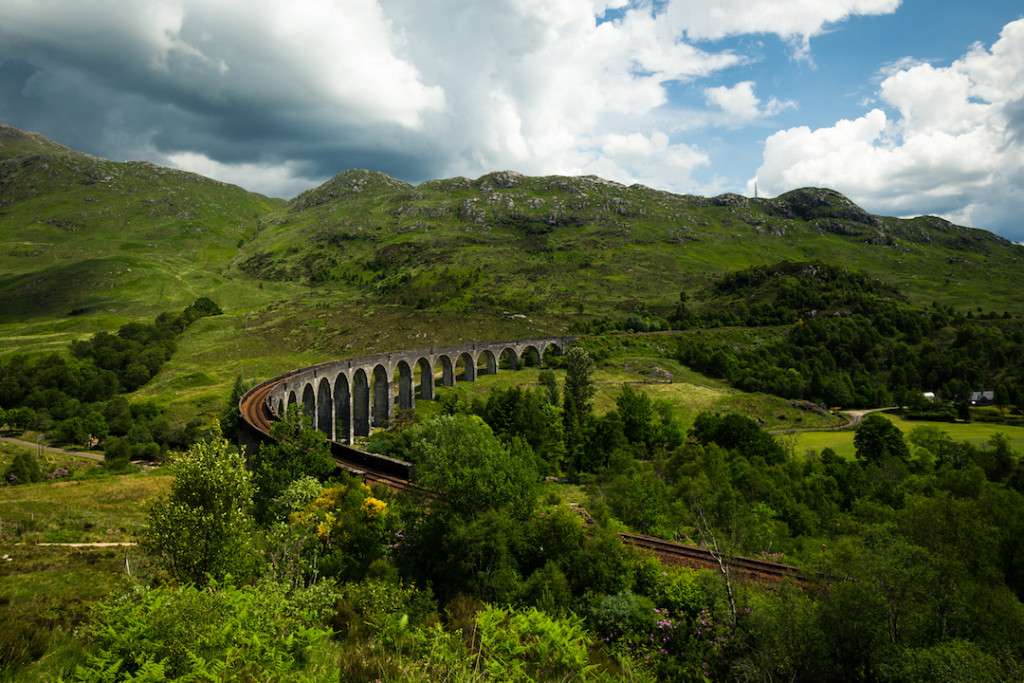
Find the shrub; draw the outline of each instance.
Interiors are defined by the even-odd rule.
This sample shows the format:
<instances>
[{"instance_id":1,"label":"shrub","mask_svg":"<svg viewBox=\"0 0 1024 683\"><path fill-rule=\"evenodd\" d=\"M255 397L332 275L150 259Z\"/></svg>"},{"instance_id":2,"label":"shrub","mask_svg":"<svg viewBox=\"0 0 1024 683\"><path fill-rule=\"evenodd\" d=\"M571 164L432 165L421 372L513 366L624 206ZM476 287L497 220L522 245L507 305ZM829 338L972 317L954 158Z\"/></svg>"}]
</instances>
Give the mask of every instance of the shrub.
<instances>
[{"instance_id":1,"label":"shrub","mask_svg":"<svg viewBox=\"0 0 1024 683\"><path fill-rule=\"evenodd\" d=\"M16 454L11 464L7 469L5 473L5 480L12 483L31 483L41 481L43 478L41 467L37 456L31 451L22 450Z\"/></svg>"},{"instance_id":2,"label":"shrub","mask_svg":"<svg viewBox=\"0 0 1024 683\"><path fill-rule=\"evenodd\" d=\"M140 587L98 605L84 635L93 643L85 665L76 670L75 679L87 682L233 680L260 681L296 680L309 664L308 650L331 633L317 624L332 597L325 593L288 595L281 586L265 583L245 588L223 587L203 589L192 586L149 588Z\"/></svg>"},{"instance_id":3,"label":"shrub","mask_svg":"<svg viewBox=\"0 0 1024 683\"><path fill-rule=\"evenodd\" d=\"M590 663L588 650L592 642L578 617L554 618L534 608L522 610L488 607L477 614L476 621L478 628L480 648L487 674L495 680L526 681L533 680L562 680L582 678L596 668Z\"/></svg>"},{"instance_id":4,"label":"shrub","mask_svg":"<svg viewBox=\"0 0 1024 683\"><path fill-rule=\"evenodd\" d=\"M148 525L143 534L144 547L164 562L167 569L181 581L203 585L211 578L220 579L228 575L243 577L252 571L251 534L253 523L251 515L253 489L250 473L245 469L244 458L224 438L217 438L196 444L172 463L175 479L169 496L156 502L150 512Z\"/></svg>"},{"instance_id":5,"label":"shrub","mask_svg":"<svg viewBox=\"0 0 1024 683\"><path fill-rule=\"evenodd\" d=\"M104 462L107 467L113 469L120 469L126 467L131 459L132 451L131 445L126 439L117 437L109 437L104 445Z\"/></svg>"}]
</instances>

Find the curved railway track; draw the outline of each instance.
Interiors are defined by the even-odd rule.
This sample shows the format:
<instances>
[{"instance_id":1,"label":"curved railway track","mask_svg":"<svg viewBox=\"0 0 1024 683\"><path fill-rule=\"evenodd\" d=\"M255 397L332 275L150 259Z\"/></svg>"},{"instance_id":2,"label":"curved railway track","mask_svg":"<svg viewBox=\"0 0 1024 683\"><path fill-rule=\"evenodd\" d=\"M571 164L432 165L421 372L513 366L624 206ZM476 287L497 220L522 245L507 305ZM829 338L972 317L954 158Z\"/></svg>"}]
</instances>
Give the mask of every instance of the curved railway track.
<instances>
[{"instance_id":1,"label":"curved railway track","mask_svg":"<svg viewBox=\"0 0 1024 683\"><path fill-rule=\"evenodd\" d=\"M393 472L395 463L400 463L408 468L408 464L331 441L332 452L339 467L369 482L379 483L402 492L417 487L406 477L399 476L384 470L389 469ZM683 544L637 533L625 532L618 534L623 542L631 546L650 551L664 563L719 570L721 565L717 556L705 548ZM255 447L258 443L272 440L270 427L273 419L268 399L277 386L306 369L299 369L263 383L253 388L242 397L239 404L240 414L247 431L249 445ZM731 556L720 558L734 577L773 582L788 580L805 583L806 578L797 567L758 559Z\"/></svg>"}]
</instances>

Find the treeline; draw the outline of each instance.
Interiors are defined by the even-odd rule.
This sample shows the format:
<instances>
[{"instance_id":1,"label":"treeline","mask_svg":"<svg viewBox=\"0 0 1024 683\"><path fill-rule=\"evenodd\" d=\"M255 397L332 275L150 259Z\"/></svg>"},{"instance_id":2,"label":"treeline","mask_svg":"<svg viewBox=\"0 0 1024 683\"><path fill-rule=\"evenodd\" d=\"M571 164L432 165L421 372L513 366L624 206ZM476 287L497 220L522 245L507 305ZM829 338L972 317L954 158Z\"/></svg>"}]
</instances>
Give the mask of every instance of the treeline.
<instances>
[{"instance_id":1,"label":"treeline","mask_svg":"<svg viewBox=\"0 0 1024 683\"><path fill-rule=\"evenodd\" d=\"M461 402L454 392L439 393L442 412L447 415L473 415L482 419L500 440L529 454L542 474L546 476L578 475L597 472L606 467L615 451L628 445L650 453L671 450L682 444L684 433L668 401L653 401L648 395L625 384L615 398L616 408L601 415L594 413L592 402L595 389L592 380L593 362L589 354L581 348L573 347L565 357L566 377L561 389L552 370L543 370L538 374L538 387L514 387L492 390L486 399L476 398L469 402ZM375 432L369 439L368 449L416 463L417 455L415 428Z\"/></svg>"},{"instance_id":2,"label":"treeline","mask_svg":"<svg viewBox=\"0 0 1024 683\"><path fill-rule=\"evenodd\" d=\"M1024 494L1024 466L1002 436L983 447L955 442L934 426L915 429L908 444L899 430L885 418L870 415L856 432L856 460L845 460L829 450L801 459L786 457L783 448L751 421L741 416L700 415L684 447L649 461L624 452L591 484L592 510L601 515L603 510L641 531L691 541L718 544L730 552L804 558L808 573L821 577L777 613L769 601L753 607L742 657L766 678L764 663L788 651L795 659L774 672L802 680L1007 680L1019 674L1023 652L1017 632L1024 627Z\"/></svg>"},{"instance_id":3,"label":"treeline","mask_svg":"<svg viewBox=\"0 0 1024 683\"><path fill-rule=\"evenodd\" d=\"M88 340L71 342L68 355L54 353L34 356L16 355L0 361L0 425L15 430L31 429L45 432L57 442L86 446L102 444L108 459L120 463L132 458L155 459L166 449L187 447L194 439L200 427L196 421L183 428L173 428L157 406L145 403L130 404L121 394L133 391L148 382L173 355L177 337L198 318L222 313L216 303L203 296L177 314L162 313L151 323L132 323L124 325L114 334L101 331Z\"/></svg>"},{"instance_id":4,"label":"treeline","mask_svg":"<svg viewBox=\"0 0 1024 683\"><path fill-rule=\"evenodd\" d=\"M687 335L679 337L676 355L679 361L712 376L725 378L738 388L850 407L901 404L925 410L922 391L935 391L945 400L965 408L971 392L993 388L997 405L1014 406L1024 405L1024 324L1018 320L982 322L954 321L945 310L938 309L889 317L882 315L813 318L796 323L780 340L755 347L720 341L712 336Z\"/></svg>"},{"instance_id":5,"label":"treeline","mask_svg":"<svg viewBox=\"0 0 1024 683\"><path fill-rule=\"evenodd\" d=\"M713 335L689 334L680 339L676 356L683 363L712 376L724 378L741 389L850 407L891 405L897 403L937 417L952 413L966 417L970 392L995 390L995 402L1003 407L1024 405L1024 323L1006 313L959 312L937 303L925 308L910 306L898 291L875 278L822 263L781 263L771 266L759 266L724 275L709 287L702 304L693 305L684 289L673 311L662 316L644 309L623 320L596 320L577 326L577 332L696 330L729 327L788 326L783 338L773 343L757 345L724 341ZM936 392L945 403L931 406L923 402L922 393Z\"/></svg>"}]
</instances>

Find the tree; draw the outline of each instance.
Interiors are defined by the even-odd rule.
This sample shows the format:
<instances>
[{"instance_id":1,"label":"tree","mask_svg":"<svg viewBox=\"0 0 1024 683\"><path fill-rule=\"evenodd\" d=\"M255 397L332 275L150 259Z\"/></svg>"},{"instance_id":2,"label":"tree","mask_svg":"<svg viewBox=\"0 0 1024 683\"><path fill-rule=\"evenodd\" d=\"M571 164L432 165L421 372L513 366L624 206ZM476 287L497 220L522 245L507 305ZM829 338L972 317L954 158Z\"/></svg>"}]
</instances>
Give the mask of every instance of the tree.
<instances>
[{"instance_id":1,"label":"tree","mask_svg":"<svg viewBox=\"0 0 1024 683\"><path fill-rule=\"evenodd\" d=\"M417 455L414 474L418 484L441 495L450 509L458 514L470 516L487 509L506 508L516 516L525 517L532 511L539 477L534 454L526 443L517 438L508 446L498 439L484 421L476 416L454 415L437 417L416 429L413 452Z\"/></svg>"},{"instance_id":2,"label":"tree","mask_svg":"<svg viewBox=\"0 0 1024 683\"><path fill-rule=\"evenodd\" d=\"M330 447L322 432L313 429L308 418L295 411L289 411L285 418L274 423L271 428L272 443L262 444L256 453L249 458L248 466L253 473L255 513L257 520L263 523L271 521L272 502L284 492L291 483L303 476L310 476L323 480L334 471L335 465L331 456Z\"/></svg>"},{"instance_id":3,"label":"tree","mask_svg":"<svg viewBox=\"0 0 1024 683\"><path fill-rule=\"evenodd\" d=\"M558 407L547 400L543 391L539 389L522 389L518 387L491 390L485 405L474 407L474 412L481 416L498 436L509 443L516 437L524 439L547 466L550 471L559 472L564 454L564 442L563 425Z\"/></svg>"},{"instance_id":4,"label":"tree","mask_svg":"<svg viewBox=\"0 0 1024 683\"><path fill-rule=\"evenodd\" d=\"M216 437L196 444L173 461L174 480L169 496L159 500L151 509L147 526L143 533L143 544L147 551L162 560L170 573L180 581L203 585L211 579L220 580L229 575L243 579L254 568L250 544L253 521L251 514L253 491L252 476L245 466L245 459L225 438Z\"/></svg>"},{"instance_id":5,"label":"tree","mask_svg":"<svg viewBox=\"0 0 1024 683\"><path fill-rule=\"evenodd\" d=\"M247 386L241 375L237 375L225 409L220 419L220 425L222 433L230 439L238 441L238 429L240 421L239 403L241 398L247 390Z\"/></svg>"},{"instance_id":6,"label":"tree","mask_svg":"<svg viewBox=\"0 0 1024 683\"><path fill-rule=\"evenodd\" d=\"M908 462L910 454L903 437L902 431L887 419L877 414L867 416L858 427L854 437L857 459L865 464L870 463L877 464L889 458L895 458L904 463Z\"/></svg>"},{"instance_id":7,"label":"tree","mask_svg":"<svg viewBox=\"0 0 1024 683\"><path fill-rule=\"evenodd\" d=\"M593 362L586 350L580 347L571 347L566 355L566 374L563 393L563 422L565 430L566 453L577 470L581 469L585 440L585 427L591 412L591 401L595 390L591 377Z\"/></svg>"},{"instance_id":8,"label":"tree","mask_svg":"<svg viewBox=\"0 0 1024 683\"><path fill-rule=\"evenodd\" d=\"M701 413L696 419L691 432L696 439L704 444L715 443L724 448L737 451L749 459L762 458L769 464L777 464L785 461L785 451L771 435L761 429L756 422L744 416L732 413L722 416L710 413Z\"/></svg>"},{"instance_id":9,"label":"tree","mask_svg":"<svg viewBox=\"0 0 1024 683\"><path fill-rule=\"evenodd\" d=\"M538 375L538 382L545 389L547 398L551 404L556 406L559 404L560 394L555 374L551 369L541 371Z\"/></svg>"},{"instance_id":10,"label":"tree","mask_svg":"<svg viewBox=\"0 0 1024 683\"><path fill-rule=\"evenodd\" d=\"M690 325L693 320L693 316L688 307L688 296L685 290L680 290L679 299L670 320L677 329L682 329Z\"/></svg>"},{"instance_id":11,"label":"tree","mask_svg":"<svg viewBox=\"0 0 1024 683\"><path fill-rule=\"evenodd\" d=\"M654 414L653 405L648 395L640 391L634 390L629 384L623 384L620 392L616 398L616 404L623 423L623 430L626 437L631 443L639 444L649 448L653 445L654 429L652 422Z\"/></svg>"}]
</instances>

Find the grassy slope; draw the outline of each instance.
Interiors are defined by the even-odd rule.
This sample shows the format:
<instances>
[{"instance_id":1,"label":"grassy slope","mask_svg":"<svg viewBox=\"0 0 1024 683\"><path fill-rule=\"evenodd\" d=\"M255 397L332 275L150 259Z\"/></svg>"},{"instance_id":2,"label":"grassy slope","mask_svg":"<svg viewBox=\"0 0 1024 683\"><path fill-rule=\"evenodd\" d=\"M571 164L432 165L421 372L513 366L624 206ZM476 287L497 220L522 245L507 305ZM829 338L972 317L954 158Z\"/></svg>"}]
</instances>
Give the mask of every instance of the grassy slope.
<instances>
[{"instance_id":1,"label":"grassy slope","mask_svg":"<svg viewBox=\"0 0 1024 683\"><path fill-rule=\"evenodd\" d=\"M142 163L114 163L79 154L33 135L0 126L0 352L63 350L69 340L181 306L200 295L210 295L225 308L225 316L199 321L180 341L178 354L138 396L169 405L176 414L217 412L236 374L263 379L297 366L344 355L471 339L513 338L566 330L572 321L601 314L621 319L644 306L667 314L683 285L693 291L722 271L785 259L822 259L863 269L904 288L912 298L1024 312L1017 288L1024 250L982 231L962 229L932 220L874 219L827 191L807 191L774 202L686 197L586 178L524 178L508 174L427 182L416 188L375 173L347 172L288 203L251 194L233 186Z\"/></svg>"},{"instance_id":2,"label":"grassy slope","mask_svg":"<svg viewBox=\"0 0 1024 683\"><path fill-rule=\"evenodd\" d=\"M841 196L819 190L797 191L777 200L713 199L674 195L637 186L625 187L594 179L553 177L527 178L495 173L477 180L432 181L414 188L377 174L353 170L298 198L240 251L238 265L265 279L309 279L333 283L343 294L466 312L545 314L564 322L582 314L629 314L641 303L668 311L682 287L693 288L721 272L784 260L821 260L860 269L892 283L919 301L940 300L963 307L983 303L990 308L1024 311L1015 283L1024 265L1024 250L986 232L955 227L936 219L881 219L850 212ZM816 213L804 204L823 201Z\"/></svg>"},{"instance_id":3,"label":"grassy slope","mask_svg":"<svg viewBox=\"0 0 1024 683\"><path fill-rule=\"evenodd\" d=\"M150 502L170 488L171 476L159 471L117 476L109 475L70 480L0 487L0 519L4 520L0 533L0 542L117 542L134 541L136 534L143 524Z\"/></svg>"}]
</instances>

